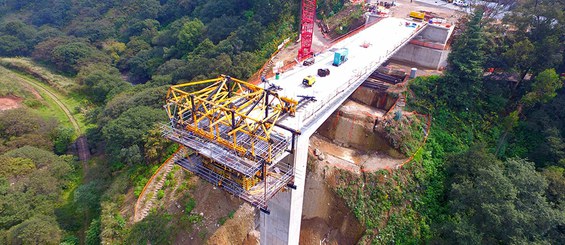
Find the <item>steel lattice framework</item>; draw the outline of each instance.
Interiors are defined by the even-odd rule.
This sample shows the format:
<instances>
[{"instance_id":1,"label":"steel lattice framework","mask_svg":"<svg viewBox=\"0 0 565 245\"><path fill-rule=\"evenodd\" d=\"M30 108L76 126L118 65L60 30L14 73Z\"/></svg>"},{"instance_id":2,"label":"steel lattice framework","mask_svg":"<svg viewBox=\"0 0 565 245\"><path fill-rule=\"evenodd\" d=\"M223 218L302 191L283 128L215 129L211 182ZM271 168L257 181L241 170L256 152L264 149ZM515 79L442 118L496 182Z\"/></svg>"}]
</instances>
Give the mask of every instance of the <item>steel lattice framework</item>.
<instances>
[{"instance_id":1,"label":"steel lattice framework","mask_svg":"<svg viewBox=\"0 0 565 245\"><path fill-rule=\"evenodd\" d=\"M267 212L267 201L283 188L293 186L294 166L279 160L285 156L284 152L293 152L295 137L299 132L276 123L287 116L294 116L299 103L309 100L305 97L299 101L281 96L277 93L237 79L222 75L218 78L170 86L167 96L166 110L170 120L170 125L164 125L162 129L165 137L188 147L195 152L188 155L178 155L175 163L196 174L211 183L243 199Z\"/></svg>"},{"instance_id":2,"label":"steel lattice framework","mask_svg":"<svg viewBox=\"0 0 565 245\"><path fill-rule=\"evenodd\" d=\"M301 46L299 50L298 56L298 60L302 60L306 58L312 54L311 48L314 28L314 24L316 12L316 0L302 0L301 23L301 33L300 31L301 38Z\"/></svg>"},{"instance_id":3,"label":"steel lattice framework","mask_svg":"<svg viewBox=\"0 0 565 245\"><path fill-rule=\"evenodd\" d=\"M241 156L254 161L261 159L271 164L275 155L277 140L284 137L273 132L274 128L278 126L277 122L281 117L287 115L294 116L298 103L295 99L279 96L276 92L264 89L252 84L222 74L219 78L171 86L168 92L166 110L173 126L182 128L199 136L215 142L224 147L235 151ZM205 87L196 91L190 91L200 87Z\"/></svg>"}]
</instances>

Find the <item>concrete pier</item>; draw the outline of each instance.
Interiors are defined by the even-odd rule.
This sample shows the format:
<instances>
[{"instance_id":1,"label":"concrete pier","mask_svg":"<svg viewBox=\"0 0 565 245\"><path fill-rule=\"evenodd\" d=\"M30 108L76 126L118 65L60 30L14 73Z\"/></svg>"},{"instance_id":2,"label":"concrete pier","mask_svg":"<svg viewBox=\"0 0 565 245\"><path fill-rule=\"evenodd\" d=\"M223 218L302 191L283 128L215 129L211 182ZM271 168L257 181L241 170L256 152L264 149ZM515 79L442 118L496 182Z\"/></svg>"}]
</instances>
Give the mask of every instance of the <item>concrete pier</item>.
<instances>
[{"instance_id":1,"label":"concrete pier","mask_svg":"<svg viewBox=\"0 0 565 245\"><path fill-rule=\"evenodd\" d=\"M260 219L261 244L277 245L282 244L299 244L299 238L302 213L302 207L304 199L304 190L306 175L307 158L308 154L309 135L302 135L296 139L296 149L294 153L281 161L293 161L295 167L294 182L296 190L288 189L290 191L280 192L268 202L271 213L268 215L261 212Z\"/></svg>"}]
</instances>

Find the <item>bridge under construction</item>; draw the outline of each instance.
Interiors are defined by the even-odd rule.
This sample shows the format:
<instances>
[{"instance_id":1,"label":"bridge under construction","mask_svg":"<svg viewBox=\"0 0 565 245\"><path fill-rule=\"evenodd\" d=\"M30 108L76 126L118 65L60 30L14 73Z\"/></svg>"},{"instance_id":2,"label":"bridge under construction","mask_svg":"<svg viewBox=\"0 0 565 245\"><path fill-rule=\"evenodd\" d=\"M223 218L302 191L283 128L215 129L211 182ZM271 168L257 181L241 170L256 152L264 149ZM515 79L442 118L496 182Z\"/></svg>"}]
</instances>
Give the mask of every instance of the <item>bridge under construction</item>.
<instances>
[{"instance_id":1,"label":"bridge under construction","mask_svg":"<svg viewBox=\"0 0 565 245\"><path fill-rule=\"evenodd\" d=\"M427 23L418 23L396 18L386 18L338 42L315 57L315 63L309 66L298 65L273 79L256 85L225 75L213 79L176 85L169 87L165 106L170 122L162 127L164 137L188 147L190 151L175 156L177 164L194 173L203 179L246 201L261 210L261 244L298 244L303 201L309 138L332 113L380 66L427 27ZM303 86L302 81L306 76L315 76L318 69L331 69L331 76L316 76L317 82L311 87ZM349 52L348 61L333 67L335 51L345 49Z\"/></svg>"}]
</instances>

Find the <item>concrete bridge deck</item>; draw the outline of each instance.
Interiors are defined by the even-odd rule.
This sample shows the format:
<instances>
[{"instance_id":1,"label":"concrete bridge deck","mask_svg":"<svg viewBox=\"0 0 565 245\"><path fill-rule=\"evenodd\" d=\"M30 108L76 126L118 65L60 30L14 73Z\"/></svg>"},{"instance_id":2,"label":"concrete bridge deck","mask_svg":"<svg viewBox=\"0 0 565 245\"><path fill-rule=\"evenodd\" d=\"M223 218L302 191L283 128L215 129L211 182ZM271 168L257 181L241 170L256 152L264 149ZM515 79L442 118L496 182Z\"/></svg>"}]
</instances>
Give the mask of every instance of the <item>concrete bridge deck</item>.
<instances>
[{"instance_id":1,"label":"concrete bridge deck","mask_svg":"<svg viewBox=\"0 0 565 245\"><path fill-rule=\"evenodd\" d=\"M278 123L287 127L302 131L307 130L316 121L321 120L318 115L324 112L332 104L339 103L336 98L348 97L366 78L371 73L390 58L395 52L408 42L422 30L425 24L413 22L398 18L385 18L354 35L335 44L328 50L316 56L316 62L310 66L298 66L282 74L278 80L271 79L269 82L283 89L278 94L295 99L299 95L314 96L317 101L307 103L298 109L295 117L287 117ZM332 65L335 50L341 48L348 48L349 52L348 61L337 67ZM316 77L316 83L311 87L302 86L302 81L308 74ZM330 75L325 77L318 77L316 71L321 68L326 68L330 69ZM365 48L360 45L370 43L369 47ZM411 24L406 26L407 21Z\"/></svg>"}]
</instances>

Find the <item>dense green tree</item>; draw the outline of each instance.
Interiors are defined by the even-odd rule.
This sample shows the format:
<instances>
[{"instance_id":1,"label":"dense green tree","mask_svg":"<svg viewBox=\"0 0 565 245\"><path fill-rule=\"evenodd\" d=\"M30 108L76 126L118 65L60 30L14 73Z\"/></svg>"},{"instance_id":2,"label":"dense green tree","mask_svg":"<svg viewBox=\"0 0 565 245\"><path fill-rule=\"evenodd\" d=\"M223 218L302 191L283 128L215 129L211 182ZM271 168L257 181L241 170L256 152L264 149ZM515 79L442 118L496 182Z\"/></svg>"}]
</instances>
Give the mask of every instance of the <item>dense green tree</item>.
<instances>
[{"instance_id":1,"label":"dense green tree","mask_svg":"<svg viewBox=\"0 0 565 245\"><path fill-rule=\"evenodd\" d=\"M198 3L197 1L189 0L168 0L162 4L162 10L159 14L158 19L163 23L169 23L188 15L190 15L196 7Z\"/></svg>"},{"instance_id":2,"label":"dense green tree","mask_svg":"<svg viewBox=\"0 0 565 245\"><path fill-rule=\"evenodd\" d=\"M0 154L12 149L15 149L23 146L28 145L50 150L52 149L53 145L51 140L52 136L56 134L57 123L53 120L45 120L34 113L26 109L15 109L17 110L12 110L0 112Z\"/></svg>"},{"instance_id":3,"label":"dense green tree","mask_svg":"<svg viewBox=\"0 0 565 245\"><path fill-rule=\"evenodd\" d=\"M101 189L104 185L97 180L94 180L82 185L77 188L74 193L74 203L77 207L77 211L85 215L89 215L89 212L95 212L99 210L100 206L99 202L102 190Z\"/></svg>"},{"instance_id":4,"label":"dense green tree","mask_svg":"<svg viewBox=\"0 0 565 245\"><path fill-rule=\"evenodd\" d=\"M87 60L95 55L94 48L87 44L82 42L73 42L71 43L65 44L57 46L53 49L52 55L52 62L60 69L66 72L74 73L78 71L82 65L86 64Z\"/></svg>"},{"instance_id":5,"label":"dense green tree","mask_svg":"<svg viewBox=\"0 0 565 245\"><path fill-rule=\"evenodd\" d=\"M141 19L141 20L146 19L155 19L158 15L160 7L160 1L156 0L126 0L120 6L125 14L134 18Z\"/></svg>"},{"instance_id":6,"label":"dense green tree","mask_svg":"<svg viewBox=\"0 0 565 245\"><path fill-rule=\"evenodd\" d=\"M118 95L107 103L98 121L102 127L111 119L115 119L128 109L138 106L148 106L155 109L161 109L162 107L163 99L166 95L168 86L150 87L143 88L139 85L135 87L135 90L125 92Z\"/></svg>"},{"instance_id":7,"label":"dense green tree","mask_svg":"<svg viewBox=\"0 0 565 245\"><path fill-rule=\"evenodd\" d=\"M63 36L55 36L51 38L46 38L45 40L41 42L36 45L34 51L32 52L32 56L35 60L43 62L52 62L53 50L57 47L66 44L71 43L74 39L69 37Z\"/></svg>"},{"instance_id":8,"label":"dense green tree","mask_svg":"<svg viewBox=\"0 0 565 245\"><path fill-rule=\"evenodd\" d=\"M122 80L119 72L116 68L101 64L92 64L81 69L77 77L78 81L83 85L82 92L89 96L93 102L100 104L122 91L128 88L130 84Z\"/></svg>"},{"instance_id":9,"label":"dense green tree","mask_svg":"<svg viewBox=\"0 0 565 245\"><path fill-rule=\"evenodd\" d=\"M560 167L551 166L543 170L542 174L544 175L547 180L549 185L547 189L547 195L548 199L552 204L560 209L560 210L565 211L565 194L563 191L565 188L565 169Z\"/></svg>"},{"instance_id":10,"label":"dense green tree","mask_svg":"<svg viewBox=\"0 0 565 245\"><path fill-rule=\"evenodd\" d=\"M207 24L205 29L206 31L206 37L213 41L214 43L218 43L226 38L234 31L238 29L238 27L244 25L245 21L238 16L225 16L225 15L218 18L214 18Z\"/></svg>"},{"instance_id":11,"label":"dense green tree","mask_svg":"<svg viewBox=\"0 0 565 245\"><path fill-rule=\"evenodd\" d=\"M565 30L564 25L565 16L563 13L564 3L560 1L531 0L517 2L515 7L505 18L505 22L517 27L515 32L510 35L512 38L508 40L512 41L517 40L516 43L527 42L524 37L534 46L533 51L530 47L527 51L532 51L528 57L530 61L525 63L520 62L516 63L511 63L510 66L518 68L523 79L529 72L536 74L550 68L555 68L562 60L562 45L560 41ZM521 52L519 49L514 52Z\"/></svg>"},{"instance_id":12,"label":"dense green tree","mask_svg":"<svg viewBox=\"0 0 565 245\"><path fill-rule=\"evenodd\" d=\"M9 235L10 244L59 244L62 234L61 230L59 228L55 218L49 216L43 215L37 215L16 226L11 229Z\"/></svg>"},{"instance_id":13,"label":"dense green tree","mask_svg":"<svg viewBox=\"0 0 565 245\"><path fill-rule=\"evenodd\" d=\"M186 23L185 23L181 29L178 34L177 48L184 51L188 52L195 48L200 41L203 33L204 25L199 19L195 19Z\"/></svg>"},{"instance_id":14,"label":"dense green tree","mask_svg":"<svg viewBox=\"0 0 565 245\"><path fill-rule=\"evenodd\" d=\"M554 69L548 69L538 74L535 78L531 90L521 99L525 104L530 106L539 103L546 103L557 95L556 91L563 87L563 82L555 71Z\"/></svg>"},{"instance_id":15,"label":"dense green tree","mask_svg":"<svg viewBox=\"0 0 565 245\"><path fill-rule=\"evenodd\" d=\"M57 37L61 37L65 35L62 31L56 28L49 26L42 26L38 28L38 30L36 38L36 42L38 43L43 42L49 39Z\"/></svg>"},{"instance_id":16,"label":"dense green tree","mask_svg":"<svg viewBox=\"0 0 565 245\"><path fill-rule=\"evenodd\" d=\"M53 145L54 143L54 152L57 154L63 154L67 152L68 148L72 142L75 132L74 128L66 127L58 127L54 136Z\"/></svg>"},{"instance_id":17,"label":"dense green tree","mask_svg":"<svg viewBox=\"0 0 565 245\"><path fill-rule=\"evenodd\" d=\"M16 157L12 157L0 156L0 160L3 164L0 165L0 177L8 178L9 177L16 177L28 174L35 169L35 163L31 159Z\"/></svg>"},{"instance_id":18,"label":"dense green tree","mask_svg":"<svg viewBox=\"0 0 565 245\"><path fill-rule=\"evenodd\" d=\"M0 35L0 55L5 56L10 56L23 55L27 54L28 50L28 48L26 44L17 38L13 36L9 35Z\"/></svg>"},{"instance_id":19,"label":"dense green tree","mask_svg":"<svg viewBox=\"0 0 565 245\"><path fill-rule=\"evenodd\" d=\"M33 24L39 26L44 25L48 25L61 26L68 22L70 17L71 17L68 13L72 5L71 0L53 0L51 1L33 1L34 5L32 7L35 13L30 17Z\"/></svg>"},{"instance_id":20,"label":"dense green tree","mask_svg":"<svg viewBox=\"0 0 565 245\"><path fill-rule=\"evenodd\" d=\"M164 111L159 109L155 109L145 106L138 106L129 109L122 114L116 119L111 121L102 129L102 133L106 142L107 149L113 156L118 157L123 149L127 149L135 145L141 148L144 144L143 139L149 130L153 127L154 123L161 121L165 119ZM118 160L126 160L122 158Z\"/></svg>"},{"instance_id":21,"label":"dense green tree","mask_svg":"<svg viewBox=\"0 0 565 245\"><path fill-rule=\"evenodd\" d=\"M81 22L73 26L73 28L69 30L69 34L79 37L86 38L90 42L97 42L105 40L115 35L115 30L113 25L110 21L106 20L101 20L95 21L89 20L91 21L87 21Z\"/></svg>"},{"instance_id":22,"label":"dense green tree","mask_svg":"<svg viewBox=\"0 0 565 245\"><path fill-rule=\"evenodd\" d=\"M562 213L552 208L545 198L547 183L545 179L539 172L535 171L533 164L522 159L509 159L503 162L497 159L494 155L487 153L481 148L472 148L467 152L453 156L448 162L449 207L452 219L445 226L446 240L455 243L475 244L476 242L486 244L531 243L535 242L554 243L558 241L550 237L550 231L565 222L565 218Z\"/></svg>"},{"instance_id":23,"label":"dense green tree","mask_svg":"<svg viewBox=\"0 0 565 245\"><path fill-rule=\"evenodd\" d=\"M73 173L70 158L57 156L51 152L27 146L7 152L0 157L3 164L0 179L0 212L0 230L9 230L7 239L12 244L51 244L59 242L61 235L60 229L53 216L55 205L61 201L61 193L69 181L67 177ZM10 183L3 181L10 178Z\"/></svg>"},{"instance_id":24,"label":"dense green tree","mask_svg":"<svg viewBox=\"0 0 565 245\"><path fill-rule=\"evenodd\" d=\"M162 57L163 55L163 49L159 48L154 48L150 50L143 50L138 53L127 61L126 65L130 75L129 80L134 83L144 83L150 79L152 74L156 71L158 67L163 61Z\"/></svg>"},{"instance_id":25,"label":"dense green tree","mask_svg":"<svg viewBox=\"0 0 565 245\"><path fill-rule=\"evenodd\" d=\"M159 127L155 127L150 130L146 136L144 148L145 148L145 158L150 162L159 162L163 158L166 153L166 149L173 143L162 136L162 133Z\"/></svg>"},{"instance_id":26,"label":"dense green tree","mask_svg":"<svg viewBox=\"0 0 565 245\"><path fill-rule=\"evenodd\" d=\"M459 109L470 109L475 107L474 105L481 91L483 74L483 53L482 48L484 41L482 34L481 25L482 12L478 11L473 14L463 34L453 44L451 53L449 54L448 61L449 64L442 82L438 84L439 91L444 101Z\"/></svg>"},{"instance_id":27,"label":"dense green tree","mask_svg":"<svg viewBox=\"0 0 565 245\"><path fill-rule=\"evenodd\" d=\"M96 245L101 244L100 233L101 232L100 221L99 219L94 219L90 224L88 229L86 232L86 242L84 242L88 245Z\"/></svg>"},{"instance_id":28,"label":"dense green tree","mask_svg":"<svg viewBox=\"0 0 565 245\"><path fill-rule=\"evenodd\" d=\"M137 21L132 24L128 25L128 29L122 34L126 37L129 37L136 36L142 39L148 43L150 43L154 36L155 37L158 33L159 28L160 30L160 24L157 20L151 19L146 19L141 21Z\"/></svg>"}]
</instances>

